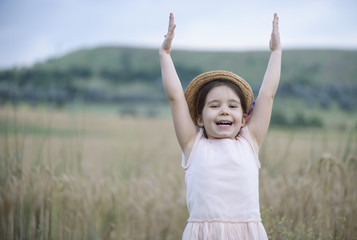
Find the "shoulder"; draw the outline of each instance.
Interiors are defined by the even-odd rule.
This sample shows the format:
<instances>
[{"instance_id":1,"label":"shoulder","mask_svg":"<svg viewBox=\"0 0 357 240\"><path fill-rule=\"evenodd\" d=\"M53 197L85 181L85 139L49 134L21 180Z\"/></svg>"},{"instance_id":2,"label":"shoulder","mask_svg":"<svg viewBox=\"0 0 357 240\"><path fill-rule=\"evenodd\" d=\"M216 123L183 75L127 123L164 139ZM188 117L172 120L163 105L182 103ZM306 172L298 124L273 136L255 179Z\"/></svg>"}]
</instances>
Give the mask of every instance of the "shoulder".
<instances>
[{"instance_id":1,"label":"shoulder","mask_svg":"<svg viewBox=\"0 0 357 240\"><path fill-rule=\"evenodd\" d=\"M241 137L247 140L252 147L254 151L258 153L259 151L259 145L257 141L252 137L252 134L248 125L244 125L246 126L242 127L239 133L238 137Z\"/></svg>"},{"instance_id":2,"label":"shoulder","mask_svg":"<svg viewBox=\"0 0 357 240\"><path fill-rule=\"evenodd\" d=\"M205 138L204 135L203 129L202 128L198 128L197 131L197 133L195 137L187 146L183 151L182 162L182 166L186 169L188 168L192 160L192 157L193 153L199 144L200 141Z\"/></svg>"},{"instance_id":3,"label":"shoulder","mask_svg":"<svg viewBox=\"0 0 357 240\"><path fill-rule=\"evenodd\" d=\"M258 169L261 167L259 159L259 149L257 144L256 144L251 136L248 126L246 126L242 128L238 136L237 140L239 140L239 138L244 139L244 140L247 144L244 145L246 146L245 150L249 151L252 155L257 165Z\"/></svg>"},{"instance_id":4,"label":"shoulder","mask_svg":"<svg viewBox=\"0 0 357 240\"><path fill-rule=\"evenodd\" d=\"M183 151L184 155L187 157L189 157L194 149L194 148L200 140L204 138L204 132L202 128L197 128L197 131L194 138L188 143L186 147Z\"/></svg>"},{"instance_id":5,"label":"shoulder","mask_svg":"<svg viewBox=\"0 0 357 240\"><path fill-rule=\"evenodd\" d=\"M255 140L254 142L254 137L253 139L249 128L248 125L245 125L245 126L241 128L240 133L239 131L238 139L240 138L244 138L249 144L252 148L255 153L258 154L259 150L259 146L257 142Z\"/></svg>"}]
</instances>

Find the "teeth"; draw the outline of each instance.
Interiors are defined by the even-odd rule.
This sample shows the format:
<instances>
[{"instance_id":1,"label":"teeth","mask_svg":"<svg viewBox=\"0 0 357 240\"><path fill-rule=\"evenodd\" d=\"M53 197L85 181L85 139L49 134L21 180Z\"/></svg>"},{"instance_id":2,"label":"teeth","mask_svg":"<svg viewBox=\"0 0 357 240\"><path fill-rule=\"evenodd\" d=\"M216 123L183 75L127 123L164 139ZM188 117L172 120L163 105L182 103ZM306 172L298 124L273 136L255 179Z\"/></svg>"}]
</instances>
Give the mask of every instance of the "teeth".
<instances>
[{"instance_id":1,"label":"teeth","mask_svg":"<svg viewBox=\"0 0 357 240\"><path fill-rule=\"evenodd\" d=\"M232 123L227 121L221 121L223 122L218 122L217 125L232 125Z\"/></svg>"}]
</instances>

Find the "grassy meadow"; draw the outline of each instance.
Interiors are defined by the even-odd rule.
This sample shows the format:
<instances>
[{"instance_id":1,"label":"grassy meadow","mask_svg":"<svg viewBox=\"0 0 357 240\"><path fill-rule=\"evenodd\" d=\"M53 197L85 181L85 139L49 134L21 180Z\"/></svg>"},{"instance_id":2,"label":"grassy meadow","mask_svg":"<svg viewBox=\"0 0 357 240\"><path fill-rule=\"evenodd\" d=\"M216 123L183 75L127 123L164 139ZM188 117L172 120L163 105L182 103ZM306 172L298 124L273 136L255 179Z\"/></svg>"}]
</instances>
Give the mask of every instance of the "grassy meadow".
<instances>
[{"instance_id":1,"label":"grassy meadow","mask_svg":"<svg viewBox=\"0 0 357 240\"><path fill-rule=\"evenodd\" d=\"M181 167L181 153L175 137L171 117L149 118L120 117L115 111L98 110L94 112L81 109L71 109L58 110L39 108L1 106L0 111L0 239L180 239L188 217L185 199L184 171ZM261 167L260 174L260 199L263 222L270 239L357 239L357 139L356 121L340 129L338 123L324 128L290 129L271 128L260 152Z\"/></svg>"}]
</instances>

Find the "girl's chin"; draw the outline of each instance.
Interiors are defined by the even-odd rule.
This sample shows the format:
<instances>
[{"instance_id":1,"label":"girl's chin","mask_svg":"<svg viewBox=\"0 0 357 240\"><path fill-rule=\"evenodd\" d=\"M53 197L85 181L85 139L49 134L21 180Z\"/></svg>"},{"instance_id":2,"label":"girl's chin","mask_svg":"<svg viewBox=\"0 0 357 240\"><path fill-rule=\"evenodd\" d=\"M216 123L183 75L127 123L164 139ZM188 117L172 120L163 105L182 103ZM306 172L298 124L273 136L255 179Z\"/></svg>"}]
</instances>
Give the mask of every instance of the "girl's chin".
<instances>
[{"instance_id":1,"label":"girl's chin","mask_svg":"<svg viewBox=\"0 0 357 240\"><path fill-rule=\"evenodd\" d=\"M218 134L207 134L207 137L210 139L235 139L238 134L237 132L237 134L233 133L235 134L229 133L218 133L220 134L216 133Z\"/></svg>"}]
</instances>

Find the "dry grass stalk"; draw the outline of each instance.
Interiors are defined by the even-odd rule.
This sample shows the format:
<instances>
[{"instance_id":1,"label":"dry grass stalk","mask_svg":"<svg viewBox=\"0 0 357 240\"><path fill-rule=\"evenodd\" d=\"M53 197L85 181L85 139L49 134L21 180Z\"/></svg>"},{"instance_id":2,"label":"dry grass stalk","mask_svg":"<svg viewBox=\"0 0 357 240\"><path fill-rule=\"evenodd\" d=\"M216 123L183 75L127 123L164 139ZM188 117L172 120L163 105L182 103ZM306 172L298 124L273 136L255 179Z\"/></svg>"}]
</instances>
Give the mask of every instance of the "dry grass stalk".
<instances>
[{"instance_id":1,"label":"dry grass stalk","mask_svg":"<svg viewBox=\"0 0 357 240\"><path fill-rule=\"evenodd\" d=\"M185 202L184 172L180 167L180 151L177 145L170 120L119 119L115 117L105 117L89 116L85 122L63 113L52 112L51 131L45 134L19 132L16 136L10 132L0 136L0 166L7 167L0 170L0 239L180 239L188 217ZM335 145L313 137L313 143L304 141L308 135L273 131L268 136L265 147L261 153L262 164L260 186L262 213L265 226L271 239L353 239L357 237L357 160L356 137L352 137L338 148L334 148ZM17 121L21 130L31 126L38 128L45 122L45 127L48 116L41 112L32 113L24 109L17 114ZM72 122L81 122L82 133L78 134ZM326 155L322 154L327 148L332 154ZM68 131L68 134L60 135L60 131ZM339 141L345 138L337 136Z\"/></svg>"}]
</instances>

